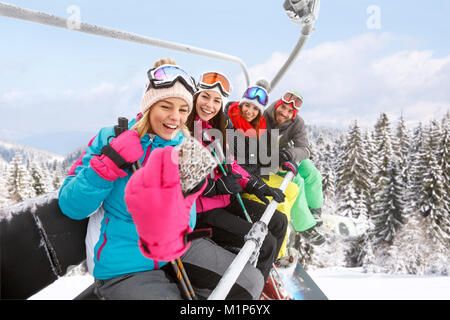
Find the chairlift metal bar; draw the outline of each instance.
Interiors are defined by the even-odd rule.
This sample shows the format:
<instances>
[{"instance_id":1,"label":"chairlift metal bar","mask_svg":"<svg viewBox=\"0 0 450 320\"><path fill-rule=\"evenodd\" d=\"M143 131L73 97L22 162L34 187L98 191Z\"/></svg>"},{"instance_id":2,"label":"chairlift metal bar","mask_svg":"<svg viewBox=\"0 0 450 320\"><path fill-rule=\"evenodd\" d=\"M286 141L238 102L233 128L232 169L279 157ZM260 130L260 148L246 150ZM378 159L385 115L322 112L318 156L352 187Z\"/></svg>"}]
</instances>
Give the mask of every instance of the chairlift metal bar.
<instances>
[{"instance_id":1,"label":"chairlift metal bar","mask_svg":"<svg viewBox=\"0 0 450 320\"><path fill-rule=\"evenodd\" d=\"M256 247L256 243L252 240L247 240L237 255L224 274L216 287L208 298L208 300L224 300L239 276L249 259ZM268 225L278 205L277 201L272 200L267 207L263 215L259 221ZM288 172L284 178L279 188L284 192L288 185L294 177L293 172Z\"/></svg>"},{"instance_id":2,"label":"chairlift metal bar","mask_svg":"<svg viewBox=\"0 0 450 320\"><path fill-rule=\"evenodd\" d=\"M220 52L194 47L189 45L176 43L148 37L119 30L112 29L82 22L81 22L74 27L74 21L56 16L37 11L27 9L0 2L0 15L3 16L42 24L56 27L95 35L110 38L163 48L193 54L234 62L239 64L243 70L247 85L250 86L250 80L247 68L245 64L240 58Z\"/></svg>"}]
</instances>

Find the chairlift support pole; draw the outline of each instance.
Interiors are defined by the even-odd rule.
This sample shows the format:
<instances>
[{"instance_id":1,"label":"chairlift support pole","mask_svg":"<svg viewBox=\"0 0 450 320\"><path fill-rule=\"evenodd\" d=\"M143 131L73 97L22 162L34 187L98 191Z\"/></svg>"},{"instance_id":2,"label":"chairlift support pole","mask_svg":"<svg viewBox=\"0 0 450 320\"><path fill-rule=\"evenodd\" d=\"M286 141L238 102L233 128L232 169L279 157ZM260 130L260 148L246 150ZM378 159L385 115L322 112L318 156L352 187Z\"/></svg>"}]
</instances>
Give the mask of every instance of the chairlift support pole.
<instances>
[{"instance_id":1,"label":"chairlift support pole","mask_svg":"<svg viewBox=\"0 0 450 320\"><path fill-rule=\"evenodd\" d=\"M271 91L278 83L285 73L295 60L314 30L314 25L318 17L320 9L320 0L285 0L283 7L289 17L293 22L302 26L301 35L294 48L284 64L280 69L271 82L269 90Z\"/></svg>"},{"instance_id":2,"label":"chairlift support pole","mask_svg":"<svg viewBox=\"0 0 450 320\"><path fill-rule=\"evenodd\" d=\"M247 68L245 64L240 58L220 52L194 47L189 45L166 41L123 31L108 28L82 22L73 27L75 21L37 11L27 9L0 2L0 15L3 16L37 23L52 26L69 30L81 32L109 38L152 46L189 53L232 62L239 64L243 70L247 85L249 87L250 80Z\"/></svg>"},{"instance_id":3,"label":"chairlift support pole","mask_svg":"<svg viewBox=\"0 0 450 320\"><path fill-rule=\"evenodd\" d=\"M302 30L301 35L296 45L289 56L284 64L275 76L270 83L270 86L269 91L272 91L273 89L278 83L295 60L309 38L311 33L313 30L313 25L306 25Z\"/></svg>"}]
</instances>

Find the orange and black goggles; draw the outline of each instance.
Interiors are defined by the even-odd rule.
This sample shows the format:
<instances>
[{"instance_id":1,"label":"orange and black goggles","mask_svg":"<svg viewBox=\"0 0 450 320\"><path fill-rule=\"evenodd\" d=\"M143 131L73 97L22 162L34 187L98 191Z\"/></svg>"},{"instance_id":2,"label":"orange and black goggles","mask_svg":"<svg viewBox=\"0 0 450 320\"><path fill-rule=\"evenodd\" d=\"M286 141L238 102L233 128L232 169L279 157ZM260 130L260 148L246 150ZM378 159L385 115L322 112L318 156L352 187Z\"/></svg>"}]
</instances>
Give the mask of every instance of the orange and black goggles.
<instances>
[{"instance_id":1,"label":"orange and black goggles","mask_svg":"<svg viewBox=\"0 0 450 320\"><path fill-rule=\"evenodd\" d=\"M231 91L231 86L229 81L224 75L217 72L207 72L203 74L202 75L199 81L198 86L205 89L212 88L216 86L218 86L221 91L223 95L223 96L228 97Z\"/></svg>"},{"instance_id":2,"label":"orange and black goggles","mask_svg":"<svg viewBox=\"0 0 450 320\"><path fill-rule=\"evenodd\" d=\"M285 94L281 99L284 103L289 104L290 104L297 110L299 110L303 102L303 98L299 93L292 91L290 91L286 93Z\"/></svg>"}]
</instances>

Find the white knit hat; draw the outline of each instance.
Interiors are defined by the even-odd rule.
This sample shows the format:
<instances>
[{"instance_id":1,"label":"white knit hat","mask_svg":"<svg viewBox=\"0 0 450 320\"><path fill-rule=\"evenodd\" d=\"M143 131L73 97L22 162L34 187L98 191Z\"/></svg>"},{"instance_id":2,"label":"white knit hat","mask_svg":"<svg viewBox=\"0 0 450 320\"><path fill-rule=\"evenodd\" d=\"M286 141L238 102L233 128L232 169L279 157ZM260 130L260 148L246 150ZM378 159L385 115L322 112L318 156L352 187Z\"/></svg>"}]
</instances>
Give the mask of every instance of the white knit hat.
<instances>
[{"instance_id":1,"label":"white knit hat","mask_svg":"<svg viewBox=\"0 0 450 320\"><path fill-rule=\"evenodd\" d=\"M222 110L224 107L228 103L228 99L227 97L223 95L222 91L220 90L218 86L215 86L211 88L202 87L202 86L200 83L198 86L198 90L194 95L194 97L198 96L199 93L205 91L209 91L209 90L217 92L221 95L222 103Z\"/></svg>"},{"instance_id":2,"label":"white knit hat","mask_svg":"<svg viewBox=\"0 0 450 320\"><path fill-rule=\"evenodd\" d=\"M250 99L246 97L245 96L245 92L244 95L240 101L240 105L246 102L247 103L253 104L257 106L263 114L265 110L269 104L267 100L266 106L262 104L257 100L259 99ZM250 87L258 87L264 90L268 97L268 93L270 90L270 85L268 81L264 79L261 79L257 81L255 85ZM249 88L245 89L248 90L248 89Z\"/></svg>"},{"instance_id":3,"label":"white knit hat","mask_svg":"<svg viewBox=\"0 0 450 320\"><path fill-rule=\"evenodd\" d=\"M189 114L192 110L193 106L193 96L189 90L179 81L176 81L174 85L170 87L164 88L155 88L151 87L147 90L142 99L141 104L141 111L143 115L151 106L157 102L166 98L172 98L172 97L184 99L189 107Z\"/></svg>"}]
</instances>

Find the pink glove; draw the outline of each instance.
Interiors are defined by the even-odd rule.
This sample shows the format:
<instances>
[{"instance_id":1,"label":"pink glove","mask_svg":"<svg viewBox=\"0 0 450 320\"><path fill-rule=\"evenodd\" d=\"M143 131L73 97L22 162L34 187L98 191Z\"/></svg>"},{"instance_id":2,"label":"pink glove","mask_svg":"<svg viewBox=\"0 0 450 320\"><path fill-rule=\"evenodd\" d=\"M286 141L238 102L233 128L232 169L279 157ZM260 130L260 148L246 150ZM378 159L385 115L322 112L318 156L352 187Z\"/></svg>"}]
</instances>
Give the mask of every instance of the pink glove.
<instances>
[{"instance_id":1,"label":"pink glove","mask_svg":"<svg viewBox=\"0 0 450 320\"><path fill-rule=\"evenodd\" d=\"M178 163L178 153L171 145L164 148L158 148L152 151L145 166L132 175L125 189L125 200L128 210L131 214L139 235L139 246L143 255L151 259L162 261L168 261L178 258L188 250L190 244L185 243L185 236L192 231L189 225L191 207L205 187L206 183L199 190L185 198L182 193L180 182Z\"/></svg>"},{"instance_id":2,"label":"pink glove","mask_svg":"<svg viewBox=\"0 0 450 320\"><path fill-rule=\"evenodd\" d=\"M104 179L109 181L113 181L120 177L123 178L128 174L123 169L130 164L140 159L144 155L144 151L140 142L140 139L136 131L132 130L127 130L117 137L113 138L109 144L102 149L102 154L99 156L95 156L90 160L90 164L94 171Z\"/></svg>"}]
</instances>

